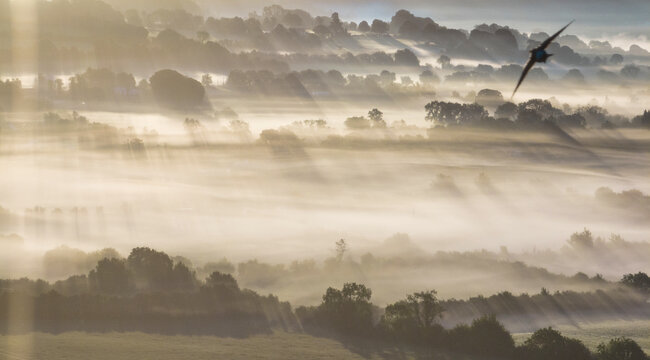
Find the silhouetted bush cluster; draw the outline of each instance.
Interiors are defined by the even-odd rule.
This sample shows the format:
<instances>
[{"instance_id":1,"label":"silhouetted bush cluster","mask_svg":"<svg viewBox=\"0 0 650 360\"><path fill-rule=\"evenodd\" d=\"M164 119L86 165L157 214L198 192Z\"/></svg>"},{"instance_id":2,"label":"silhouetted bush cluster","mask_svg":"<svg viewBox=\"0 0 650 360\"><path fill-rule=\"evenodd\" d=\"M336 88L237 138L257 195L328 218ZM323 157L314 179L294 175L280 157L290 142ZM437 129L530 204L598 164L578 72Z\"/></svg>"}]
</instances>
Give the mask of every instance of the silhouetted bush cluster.
<instances>
[{"instance_id":1,"label":"silhouetted bush cluster","mask_svg":"<svg viewBox=\"0 0 650 360\"><path fill-rule=\"evenodd\" d=\"M195 273L181 262L174 262L167 254L147 248L135 248L126 259L104 257L88 275L77 275L51 285L41 280L33 281L26 279L0 281L0 333L18 333L28 331L62 332L67 331L140 331L158 333L200 334L226 336L240 336L268 332L273 328L296 330L296 323L290 305L274 296L262 296L250 290L242 290L231 275L214 272L203 283L196 279ZM32 311L24 315L11 304L30 304Z\"/></svg>"}]
</instances>

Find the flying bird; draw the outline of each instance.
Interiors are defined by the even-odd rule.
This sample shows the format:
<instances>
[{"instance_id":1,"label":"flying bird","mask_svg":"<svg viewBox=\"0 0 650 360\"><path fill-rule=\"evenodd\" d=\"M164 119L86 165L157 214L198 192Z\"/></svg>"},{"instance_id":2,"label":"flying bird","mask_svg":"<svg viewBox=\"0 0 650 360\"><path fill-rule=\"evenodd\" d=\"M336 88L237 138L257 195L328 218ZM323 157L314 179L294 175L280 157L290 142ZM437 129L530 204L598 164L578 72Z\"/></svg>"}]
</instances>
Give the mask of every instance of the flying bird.
<instances>
[{"instance_id":1,"label":"flying bird","mask_svg":"<svg viewBox=\"0 0 650 360\"><path fill-rule=\"evenodd\" d=\"M546 63L547 59L553 55L546 52L546 48L569 26L576 20L573 20L543 42L537 47L530 51L530 58L525 66L514 91L513 90L512 98L522 83L524 79L535 63L540 62Z\"/></svg>"}]
</instances>

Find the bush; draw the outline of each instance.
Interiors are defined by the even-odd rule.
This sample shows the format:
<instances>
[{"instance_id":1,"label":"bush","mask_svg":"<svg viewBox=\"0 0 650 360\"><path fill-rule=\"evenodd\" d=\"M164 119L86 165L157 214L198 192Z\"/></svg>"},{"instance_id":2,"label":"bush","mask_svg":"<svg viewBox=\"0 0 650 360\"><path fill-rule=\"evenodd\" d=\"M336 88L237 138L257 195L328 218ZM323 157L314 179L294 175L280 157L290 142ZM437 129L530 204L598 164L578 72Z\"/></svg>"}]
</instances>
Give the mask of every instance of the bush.
<instances>
[{"instance_id":1,"label":"bush","mask_svg":"<svg viewBox=\"0 0 650 360\"><path fill-rule=\"evenodd\" d=\"M502 324L498 322L495 316L491 315L475 319L470 326L464 325L457 326L448 332L447 341L447 345L450 350L457 352L480 356L500 358L511 358L515 351L515 346L514 341L511 335Z\"/></svg>"},{"instance_id":2,"label":"bush","mask_svg":"<svg viewBox=\"0 0 650 360\"><path fill-rule=\"evenodd\" d=\"M202 84L198 81L183 75L173 70L162 70L157 72L150 78L151 88L154 96L161 105L178 109L189 109L201 106L204 102L205 98L205 90Z\"/></svg>"},{"instance_id":3,"label":"bush","mask_svg":"<svg viewBox=\"0 0 650 360\"><path fill-rule=\"evenodd\" d=\"M371 334L373 329L372 314L373 316L373 307L370 301L372 291L368 288L361 284L353 283L346 283L341 290L330 287L323 296L323 302L317 307L301 307L296 310L296 314L305 327L309 330L314 331L331 331L340 335L351 336L357 337Z\"/></svg>"},{"instance_id":4,"label":"bush","mask_svg":"<svg viewBox=\"0 0 650 360\"><path fill-rule=\"evenodd\" d=\"M597 349L596 355L599 360L643 360L647 359L647 356L636 342L627 338L622 337L610 340L608 343L601 343Z\"/></svg>"},{"instance_id":5,"label":"bush","mask_svg":"<svg viewBox=\"0 0 650 360\"><path fill-rule=\"evenodd\" d=\"M518 358L533 360L546 360L550 359L557 360L591 360L591 354L581 341L562 336L559 332L550 328L545 328L539 330L532 334L530 338L518 349Z\"/></svg>"}]
</instances>

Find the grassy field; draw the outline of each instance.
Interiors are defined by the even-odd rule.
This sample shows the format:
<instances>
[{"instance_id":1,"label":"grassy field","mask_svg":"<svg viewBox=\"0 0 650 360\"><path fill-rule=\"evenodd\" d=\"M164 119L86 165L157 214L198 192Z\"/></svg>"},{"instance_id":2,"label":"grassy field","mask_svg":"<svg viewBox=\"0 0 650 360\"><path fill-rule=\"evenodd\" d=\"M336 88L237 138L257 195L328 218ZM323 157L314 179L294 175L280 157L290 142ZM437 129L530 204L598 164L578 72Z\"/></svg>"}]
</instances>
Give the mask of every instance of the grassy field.
<instances>
[{"instance_id":1,"label":"grassy field","mask_svg":"<svg viewBox=\"0 0 650 360\"><path fill-rule=\"evenodd\" d=\"M309 335L278 332L272 334L240 339L203 336L172 336L137 333L120 333L92 334L75 332L56 335L38 333L16 336L0 336L0 359L17 360L46 359L50 360L113 359L161 360L174 359L226 359L230 360L247 359L345 359L398 359L403 360L416 358L413 353L392 349L367 351L357 348L350 348L335 340L314 337ZM646 353L650 353L650 321L617 321L611 322L585 325L580 328L570 327L557 327L564 335L580 339L593 351L600 342L621 336L632 338L640 344ZM527 333L513 334L517 343L522 343L531 334ZM450 358L438 353L436 358Z\"/></svg>"},{"instance_id":2,"label":"grassy field","mask_svg":"<svg viewBox=\"0 0 650 360\"><path fill-rule=\"evenodd\" d=\"M17 336L0 336L0 359L15 360L39 359L58 360L72 360L91 359L95 360L114 359L155 360L180 359L200 360L205 359L225 359L229 360L248 359L339 359L343 360L368 359L408 359L412 356L396 350L385 350L379 353L375 352L371 354L349 349L337 341L300 334L277 332L273 334L242 339L225 338L204 336L176 336L154 335L139 333L121 333L91 334L74 332L57 335L39 333Z\"/></svg>"},{"instance_id":3,"label":"grassy field","mask_svg":"<svg viewBox=\"0 0 650 360\"><path fill-rule=\"evenodd\" d=\"M646 354L650 354L650 321L621 321L623 320L600 323L588 324L583 324L578 328L570 326L559 326L555 328L563 333L563 335L579 339L589 348L593 351L602 342L606 342L615 337L625 337L633 339L642 347ZM513 335L518 344L526 340L531 333L519 333Z\"/></svg>"}]
</instances>

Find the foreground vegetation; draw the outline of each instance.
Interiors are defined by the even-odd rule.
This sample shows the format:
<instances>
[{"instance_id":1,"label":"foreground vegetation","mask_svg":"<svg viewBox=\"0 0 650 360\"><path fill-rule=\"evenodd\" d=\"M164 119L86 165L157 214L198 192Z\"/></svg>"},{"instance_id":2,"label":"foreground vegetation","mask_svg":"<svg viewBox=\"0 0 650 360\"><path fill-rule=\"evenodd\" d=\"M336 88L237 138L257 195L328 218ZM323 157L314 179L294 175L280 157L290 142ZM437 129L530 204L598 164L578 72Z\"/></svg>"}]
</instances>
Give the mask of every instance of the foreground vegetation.
<instances>
[{"instance_id":1,"label":"foreground vegetation","mask_svg":"<svg viewBox=\"0 0 650 360\"><path fill-rule=\"evenodd\" d=\"M233 360L244 359L332 359L351 360L364 359L364 356L346 349L341 343L328 339L293 333L277 332L270 335L256 336L244 339L240 339L206 336L173 336L139 333L119 333L97 334L70 332L57 335L38 333L24 335L4 336L0 337L0 358L17 359L29 358L59 360L76 360L87 359L90 353L95 360L112 359L164 360L173 359L229 359ZM377 359L382 358L376 355L371 357Z\"/></svg>"},{"instance_id":2,"label":"foreground vegetation","mask_svg":"<svg viewBox=\"0 0 650 360\"><path fill-rule=\"evenodd\" d=\"M646 353L650 353L650 337L647 336L650 334L650 321L644 320L619 320L617 321L611 321L591 323L580 323L576 325L559 325L557 329L567 336L578 339L584 343L591 351L596 351L599 344L607 341L612 338L621 337L629 338L637 342ZM516 344L521 344L533 333L514 333L513 336Z\"/></svg>"},{"instance_id":3,"label":"foreground vegetation","mask_svg":"<svg viewBox=\"0 0 650 360\"><path fill-rule=\"evenodd\" d=\"M161 360L187 358L200 360L205 359L225 358L234 360L259 358L261 354L270 359L339 359L343 360L370 359L412 359L426 357L433 354L419 353L413 349L391 347L371 350L367 348L353 347L335 340L303 334L278 331L268 335L259 335L243 339L208 336L174 336L139 333L92 333L70 332L56 335L43 333L33 333L25 335L0 336L0 357L8 359L39 358L75 360L86 358L86 354L92 353L95 360L116 359ZM614 324L597 324L579 329L562 328L564 332L583 341L592 351L596 351L598 344L592 340L601 340L600 334L620 334L621 327L628 329L629 324L612 323ZM635 322L636 341L642 343L650 327L649 322ZM462 358L448 353L438 352L434 355L439 359L455 359ZM515 334L515 340L522 344L531 334ZM648 353L650 345L646 339L644 350ZM628 331L626 334L633 338L632 333Z\"/></svg>"},{"instance_id":4,"label":"foreground vegetation","mask_svg":"<svg viewBox=\"0 0 650 360\"><path fill-rule=\"evenodd\" d=\"M74 331L102 333L119 332L139 332L170 335L210 335L241 338L270 334L278 329L340 340L355 348L383 352L387 348L409 348L430 353L461 354L467 356L509 359L607 359L646 360L647 356L635 341L625 337L616 337L600 343L593 354L580 340L566 337L551 327L536 330L523 343L516 345L513 336L495 316L514 316L532 319L536 316L604 315L625 316L631 311L647 317L650 279L645 273L629 274L624 276L618 289L593 293L550 293L544 289L539 295L518 297L505 293L487 298L478 297L465 301L440 301L435 290L416 292L382 309L371 303L372 290L363 284L347 283L340 289L328 287L319 306L300 307L293 311L289 303L279 301L277 297L260 295L250 290L242 289L231 275L214 271L204 280L197 279L195 272L181 262L174 262L167 254L148 248L134 248L128 258L104 258L86 275L77 275L54 284L26 279L0 281L0 333L9 335L26 334L36 331L58 334ZM446 329L438 322L446 309L451 314L474 317L469 325L461 323Z\"/></svg>"}]
</instances>

